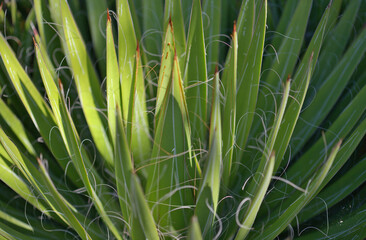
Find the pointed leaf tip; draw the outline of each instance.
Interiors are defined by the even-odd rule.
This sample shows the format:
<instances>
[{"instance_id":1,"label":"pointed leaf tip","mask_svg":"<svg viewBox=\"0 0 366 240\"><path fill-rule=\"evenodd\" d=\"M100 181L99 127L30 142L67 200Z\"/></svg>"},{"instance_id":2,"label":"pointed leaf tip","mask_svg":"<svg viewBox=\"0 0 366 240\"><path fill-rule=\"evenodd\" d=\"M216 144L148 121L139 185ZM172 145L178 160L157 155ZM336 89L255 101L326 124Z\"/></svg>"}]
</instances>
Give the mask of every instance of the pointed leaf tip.
<instances>
[{"instance_id":1,"label":"pointed leaf tip","mask_svg":"<svg viewBox=\"0 0 366 240\"><path fill-rule=\"evenodd\" d=\"M32 21L30 24L30 25L33 32L34 37L35 36L38 36L39 35L37 30L34 25ZM1 6L0 9L1 11Z\"/></svg>"},{"instance_id":2,"label":"pointed leaf tip","mask_svg":"<svg viewBox=\"0 0 366 240\"><path fill-rule=\"evenodd\" d=\"M33 44L34 42L34 47L37 48L37 44L35 40L34 36L32 36Z\"/></svg>"},{"instance_id":3,"label":"pointed leaf tip","mask_svg":"<svg viewBox=\"0 0 366 240\"><path fill-rule=\"evenodd\" d=\"M330 0L329 4L328 4L327 8L330 8L333 2L333 0Z\"/></svg>"},{"instance_id":4,"label":"pointed leaf tip","mask_svg":"<svg viewBox=\"0 0 366 240\"><path fill-rule=\"evenodd\" d=\"M234 21L233 27L233 31L231 36L233 40L236 36L237 32L236 21Z\"/></svg>"},{"instance_id":5,"label":"pointed leaf tip","mask_svg":"<svg viewBox=\"0 0 366 240\"><path fill-rule=\"evenodd\" d=\"M60 90L63 95L64 91L63 85L59 77L58 79L58 83Z\"/></svg>"},{"instance_id":6,"label":"pointed leaf tip","mask_svg":"<svg viewBox=\"0 0 366 240\"><path fill-rule=\"evenodd\" d=\"M38 156L36 159L39 165L42 165L42 162L40 158Z\"/></svg>"},{"instance_id":7,"label":"pointed leaf tip","mask_svg":"<svg viewBox=\"0 0 366 240\"><path fill-rule=\"evenodd\" d=\"M109 12L109 9L107 7L107 21L110 22L111 20Z\"/></svg>"},{"instance_id":8,"label":"pointed leaf tip","mask_svg":"<svg viewBox=\"0 0 366 240\"><path fill-rule=\"evenodd\" d=\"M170 13L169 20L169 24L173 29L172 18L171 14Z\"/></svg>"},{"instance_id":9,"label":"pointed leaf tip","mask_svg":"<svg viewBox=\"0 0 366 240\"><path fill-rule=\"evenodd\" d=\"M338 148L342 145L343 139L344 138L341 138L336 145L336 148Z\"/></svg>"},{"instance_id":10,"label":"pointed leaf tip","mask_svg":"<svg viewBox=\"0 0 366 240\"><path fill-rule=\"evenodd\" d=\"M291 78L291 74L288 74L287 81L286 79L287 84L289 81L290 83L292 79Z\"/></svg>"}]
</instances>

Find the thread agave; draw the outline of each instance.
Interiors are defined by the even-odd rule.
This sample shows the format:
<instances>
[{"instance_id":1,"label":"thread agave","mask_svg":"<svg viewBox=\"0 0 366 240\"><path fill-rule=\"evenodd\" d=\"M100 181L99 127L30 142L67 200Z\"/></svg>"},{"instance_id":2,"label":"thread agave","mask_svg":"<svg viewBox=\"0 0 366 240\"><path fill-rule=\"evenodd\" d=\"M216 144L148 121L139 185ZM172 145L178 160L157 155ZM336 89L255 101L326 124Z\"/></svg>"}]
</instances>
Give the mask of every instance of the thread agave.
<instances>
[{"instance_id":1,"label":"thread agave","mask_svg":"<svg viewBox=\"0 0 366 240\"><path fill-rule=\"evenodd\" d=\"M18 9L15 0L2 6L0 15L4 28L0 37L0 54L2 59L0 113L0 150L1 186L0 239L160 239L180 238L199 239L273 239L277 236L304 239L324 238L359 239L365 236L365 176L366 159L361 143L366 131L365 110L366 92L364 68L356 66L365 63L366 30L357 26L357 10L363 6L361 0L333 1L326 7L315 1L278 1L254 0L232 1L208 0L179 1L169 0L118 0L115 6L96 0L84 1L48 0L48 8L45 1L35 0L30 11ZM230 37L229 48L225 48L220 35L236 14L233 6L240 6ZM34 50L34 54L20 55L27 46ZM20 41L14 44L10 41L9 35L17 36ZM320 21L316 24L309 21L310 14ZM34 48L30 35L23 29L33 31ZM81 12L85 6L88 14L71 14ZM28 13L27 21L21 20L24 12ZM12 21L6 21L8 8ZM318 8L325 9L320 19ZM37 23L37 31L31 22ZM357 34L350 32L353 26ZM307 38L306 31L313 33Z\"/></svg>"}]
</instances>

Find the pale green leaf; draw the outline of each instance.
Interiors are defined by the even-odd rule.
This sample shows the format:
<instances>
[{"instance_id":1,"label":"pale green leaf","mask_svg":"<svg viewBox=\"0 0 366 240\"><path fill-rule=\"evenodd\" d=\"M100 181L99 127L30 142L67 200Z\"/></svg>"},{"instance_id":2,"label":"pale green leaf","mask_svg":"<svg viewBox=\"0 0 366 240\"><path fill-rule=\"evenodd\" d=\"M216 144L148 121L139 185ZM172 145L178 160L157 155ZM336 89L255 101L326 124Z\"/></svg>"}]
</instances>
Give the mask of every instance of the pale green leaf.
<instances>
[{"instance_id":1,"label":"pale green leaf","mask_svg":"<svg viewBox=\"0 0 366 240\"><path fill-rule=\"evenodd\" d=\"M151 151L151 145L150 141L151 137L149 133L149 128L147 112L146 105L146 101L144 79L142 66L141 62L139 45L138 45L135 56L135 60L133 76L132 80L129 104L127 124L127 136L132 152L135 164L139 164L149 159Z\"/></svg>"},{"instance_id":2,"label":"pale green leaf","mask_svg":"<svg viewBox=\"0 0 366 240\"><path fill-rule=\"evenodd\" d=\"M191 221L191 225L189 231L188 239L191 240L202 240L202 236L200 228L197 217L195 216L193 216Z\"/></svg>"},{"instance_id":3,"label":"pale green leaf","mask_svg":"<svg viewBox=\"0 0 366 240\"><path fill-rule=\"evenodd\" d=\"M121 86L120 82L120 78L117 58L113 36L112 27L112 23L108 12L108 17L106 31L106 56L107 60L106 61L107 67L106 71L107 77L106 83L107 97L108 123L110 134L113 140L113 146L116 146L116 139L113 138L116 136L116 116L115 118L116 110L116 106L122 106Z\"/></svg>"},{"instance_id":4,"label":"pale green leaf","mask_svg":"<svg viewBox=\"0 0 366 240\"><path fill-rule=\"evenodd\" d=\"M222 78L224 93L224 101L222 111L222 138L223 144L222 148L223 160L223 183L228 186L229 182L229 178L231 171L232 163L236 132L236 103L237 81L237 69L238 45L236 27L235 23L232 35L232 39L231 48L228 54L228 58L226 66Z\"/></svg>"},{"instance_id":5,"label":"pale green leaf","mask_svg":"<svg viewBox=\"0 0 366 240\"><path fill-rule=\"evenodd\" d=\"M185 32L183 15L182 10L182 5L180 0L166 0L165 2L164 17L164 30L167 31L169 25L172 25L172 28L174 33L174 37L176 52L180 65L180 69L184 69L184 63L186 48L186 39Z\"/></svg>"},{"instance_id":6,"label":"pale green leaf","mask_svg":"<svg viewBox=\"0 0 366 240\"><path fill-rule=\"evenodd\" d=\"M235 238L237 240L244 239L248 235L255 220L260 207L267 192L271 179L273 172L275 160L275 154L272 153L269 157L263 172L263 176L258 185L256 192L253 198L249 198L249 204L245 214L244 219L239 227L239 230Z\"/></svg>"},{"instance_id":7,"label":"pale green leaf","mask_svg":"<svg viewBox=\"0 0 366 240\"><path fill-rule=\"evenodd\" d=\"M213 94L213 100L212 104L209 141L209 150L205 168L203 174L203 179L201 180L200 187L198 191L195 215L197 216L200 228L202 231L203 236L210 236L214 233L213 222L216 216L219 195L222 166L222 144L221 140L222 135L221 126L220 91L219 75L218 71L215 75Z\"/></svg>"},{"instance_id":8,"label":"pale green leaf","mask_svg":"<svg viewBox=\"0 0 366 240\"><path fill-rule=\"evenodd\" d=\"M66 0L61 0L61 11L63 27L67 49L67 54L69 57L71 67L80 99L83 111L95 144L98 150L109 165L113 165L113 153L106 129L107 124L103 114L103 110L105 106L102 96L100 85L94 68L86 50L85 44L79 31Z\"/></svg>"}]
</instances>

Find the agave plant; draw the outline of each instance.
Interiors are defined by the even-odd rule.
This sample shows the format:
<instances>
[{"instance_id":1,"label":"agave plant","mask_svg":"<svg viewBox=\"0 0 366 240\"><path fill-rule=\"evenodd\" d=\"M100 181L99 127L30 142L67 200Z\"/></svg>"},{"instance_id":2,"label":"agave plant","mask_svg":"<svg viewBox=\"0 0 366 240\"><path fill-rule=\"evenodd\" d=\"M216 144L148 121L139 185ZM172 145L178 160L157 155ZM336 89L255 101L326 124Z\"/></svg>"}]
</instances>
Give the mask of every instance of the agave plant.
<instances>
[{"instance_id":1,"label":"agave plant","mask_svg":"<svg viewBox=\"0 0 366 240\"><path fill-rule=\"evenodd\" d=\"M366 29L361 26L366 20L362 10L366 4L360 0L314 1L310 0L292 1L245 0L241 1L201 0L134 0L100 1L34 0L32 4L26 1L5 1L0 10L0 53L2 61L0 73L0 207L0 239L192 239L338 239L361 239L365 236L366 212L366 158L364 137L366 132L366 73L365 69Z\"/></svg>"}]
</instances>

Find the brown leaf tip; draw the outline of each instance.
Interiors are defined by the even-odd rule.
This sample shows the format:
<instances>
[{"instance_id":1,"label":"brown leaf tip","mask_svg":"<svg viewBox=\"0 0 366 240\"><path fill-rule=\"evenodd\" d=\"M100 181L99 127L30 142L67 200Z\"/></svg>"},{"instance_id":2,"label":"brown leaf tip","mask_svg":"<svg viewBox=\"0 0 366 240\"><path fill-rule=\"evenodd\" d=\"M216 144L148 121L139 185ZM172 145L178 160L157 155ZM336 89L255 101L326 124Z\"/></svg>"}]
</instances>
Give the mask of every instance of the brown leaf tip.
<instances>
[{"instance_id":1,"label":"brown leaf tip","mask_svg":"<svg viewBox=\"0 0 366 240\"><path fill-rule=\"evenodd\" d=\"M235 34L237 30L236 29L236 21L234 21L233 30L233 34Z\"/></svg>"},{"instance_id":2,"label":"brown leaf tip","mask_svg":"<svg viewBox=\"0 0 366 240\"><path fill-rule=\"evenodd\" d=\"M288 74L287 79L286 81L289 82L291 81L291 74Z\"/></svg>"},{"instance_id":3,"label":"brown leaf tip","mask_svg":"<svg viewBox=\"0 0 366 240\"><path fill-rule=\"evenodd\" d=\"M107 7L107 21L110 22L111 20L109 12L109 9Z\"/></svg>"},{"instance_id":4,"label":"brown leaf tip","mask_svg":"<svg viewBox=\"0 0 366 240\"><path fill-rule=\"evenodd\" d=\"M216 64L215 69L215 76L218 72L218 64Z\"/></svg>"},{"instance_id":5,"label":"brown leaf tip","mask_svg":"<svg viewBox=\"0 0 366 240\"><path fill-rule=\"evenodd\" d=\"M338 142L336 146L339 147L342 145L343 139L342 137Z\"/></svg>"},{"instance_id":6,"label":"brown leaf tip","mask_svg":"<svg viewBox=\"0 0 366 240\"><path fill-rule=\"evenodd\" d=\"M37 157L36 159L39 165L39 166L43 166L43 163L40 157Z\"/></svg>"},{"instance_id":7,"label":"brown leaf tip","mask_svg":"<svg viewBox=\"0 0 366 240\"><path fill-rule=\"evenodd\" d=\"M37 47L37 44L33 35L32 39L35 47Z\"/></svg>"},{"instance_id":8,"label":"brown leaf tip","mask_svg":"<svg viewBox=\"0 0 366 240\"><path fill-rule=\"evenodd\" d=\"M1 2L0 6L0 10L2 10L3 4L5 2Z\"/></svg>"},{"instance_id":9,"label":"brown leaf tip","mask_svg":"<svg viewBox=\"0 0 366 240\"><path fill-rule=\"evenodd\" d=\"M33 32L34 37L35 36L39 36L38 32L36 28L33 23L32 21L30 24L30 25Z\"/></svg>"},{"instance_id":10,"label":"brown leaf tip","mask_svg":"<svg viewBox=\"0 0 366 240\"><path fill-rule=\"evenodd\" d=\"M61 92L63 93L64 92L63 85L59 77L58 79L58 84Z\"/></svg>"},{"instance_id":11,"label":"brown leaf tip","mask_svg":"<svg viewBox=\"0 0 366 240\"><path fill-rule=\"evenodd\" d=\"M170 13L169 20L169 24L172 28L173 27L171 15Z\"/></svg>"},{"instance_id":12,"label":"brown leaf tip","mask_svg":"<svg viewBox=\"0 0 366 240\"><path fill-rule=\"evenodd\" d=\"M138 40L136 43L137 44L136 51L139 52L140 51L139 42Z\"/></svg>"}]
</instances>

